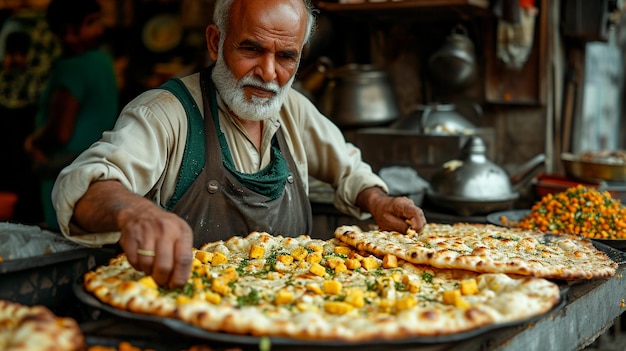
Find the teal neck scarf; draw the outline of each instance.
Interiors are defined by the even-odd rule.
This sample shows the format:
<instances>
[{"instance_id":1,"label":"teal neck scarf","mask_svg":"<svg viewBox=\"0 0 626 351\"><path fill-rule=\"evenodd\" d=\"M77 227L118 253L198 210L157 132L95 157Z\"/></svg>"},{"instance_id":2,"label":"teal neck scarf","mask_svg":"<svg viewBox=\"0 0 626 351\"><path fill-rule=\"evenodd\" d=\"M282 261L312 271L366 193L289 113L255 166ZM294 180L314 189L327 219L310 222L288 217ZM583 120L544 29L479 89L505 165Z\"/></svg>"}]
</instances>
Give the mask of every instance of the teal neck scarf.
<instances>
[{"instance_id":1,"label":"teal neck scarf","mask_svg":"<svg viewBox=\"0 0 626 351\"><path fill-rule=\"evenodd\" d=\"M221 149L223 163L227 170L243 185L250 190L268 197L273 200L278 198L282 195L287 178L291 174L288 165L282 154L275 134L272 139L271 144L271 157L270 164L258 172L249 174L240 172L235 167L231 152L225 136L220 127L218 113L216 97L216 90L211 79L210 83L209 91L211 95L211 110Z\"/></svg>"}]
</instances>

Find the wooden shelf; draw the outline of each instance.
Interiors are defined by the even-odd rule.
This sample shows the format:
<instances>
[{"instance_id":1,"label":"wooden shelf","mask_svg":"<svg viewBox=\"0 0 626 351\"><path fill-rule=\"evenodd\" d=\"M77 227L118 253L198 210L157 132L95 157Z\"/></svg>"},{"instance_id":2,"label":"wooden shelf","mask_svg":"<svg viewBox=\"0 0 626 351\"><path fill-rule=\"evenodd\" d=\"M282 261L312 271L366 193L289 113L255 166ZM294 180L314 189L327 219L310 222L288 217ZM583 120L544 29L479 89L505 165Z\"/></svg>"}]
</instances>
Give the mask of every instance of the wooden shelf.
<instances>
[{"instance_id":1,"label":"wooden shelf","mask_svg":"<svg viewBox=\"0 0 626 351\"><path fill-rule=\"evenodd\" d=\"M421 12L430 14L433 10L443 14L452 13L459 15L470 15L474 16L481 15L490 15L488 0L414 0L371 2L365 0L361 3L345 4L321 1L316 5L320 10L345 15L361 15L376 16L394 14L408 14L415 15Z\"/></svg>"}]
</instances>

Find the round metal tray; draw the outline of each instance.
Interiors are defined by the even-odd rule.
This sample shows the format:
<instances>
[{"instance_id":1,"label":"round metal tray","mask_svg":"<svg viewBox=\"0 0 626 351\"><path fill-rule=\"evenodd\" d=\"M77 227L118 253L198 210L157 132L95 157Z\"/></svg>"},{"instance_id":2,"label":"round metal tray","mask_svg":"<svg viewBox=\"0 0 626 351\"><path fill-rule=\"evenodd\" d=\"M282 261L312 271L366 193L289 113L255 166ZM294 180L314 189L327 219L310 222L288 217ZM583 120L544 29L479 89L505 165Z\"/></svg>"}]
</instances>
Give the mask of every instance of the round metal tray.
<instances>
[{"instance_id":1,"label":"round metal tray","mask_svg":"<svg viewBox=\"0 0 626 351\"><path fill-rule=\"evenodd\" d=\"M74 291L79 301L91 307L107 312L112 315L136 322L152 324L156 323L184 336L241 347L258 346L262 342L269 340L273 350L293 350L297 347L299 351L318 350L322 348L334 348L338 350L366 350L370 347L381 348L379 347L396 345L401 346L437 344L438 345L457 342L502 328L516 326L536 321L549 314L556 312L566 305L568 286L561 286L561 301L549 311L527 319L481 327L470 331L448 335L429 337L411 337L395 339L374 340L359 342L351 342L339 340L309 340L270 336L264 337L208 331L179 320L135 313L115 308L100 301L83 287L83 279L78 279L74 285Z\"/></svg>"}]
</instances>

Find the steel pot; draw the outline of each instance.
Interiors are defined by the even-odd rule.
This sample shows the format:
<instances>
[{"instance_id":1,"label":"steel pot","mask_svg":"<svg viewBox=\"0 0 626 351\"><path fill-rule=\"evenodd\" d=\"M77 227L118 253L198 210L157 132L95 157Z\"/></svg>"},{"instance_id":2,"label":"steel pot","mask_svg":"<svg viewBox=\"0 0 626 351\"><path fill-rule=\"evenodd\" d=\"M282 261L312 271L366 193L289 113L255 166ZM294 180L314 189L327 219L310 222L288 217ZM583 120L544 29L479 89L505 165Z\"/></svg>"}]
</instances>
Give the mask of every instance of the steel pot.
<instances>
[{"instance_id":1,"label":"steel pot","mask_svg":"<svg viewBox=\"0 0 626 351\"><path fill-rule=\"evenodd\" d=\"M464 88L473 81L476 75L476 62L474 45L467 33L467 29L461 25L457 25L452 29L451 33L446 39L443 44L429 59L428 64L430 73L436 84L444 86L448 89L460 89Z\"/></svg>"},{"instance_id":2,"label":"steel pot","mask_svg":"<svg viewBox=\"0 0 626 351\"><path fill-rule=\"evenodd\" d=\"M436 205L456 211L459 215L468 216L478 213L482 214L510 208L519 195L519 190L516 186L534 174L545 161L545 154L538 155L523 165L518 173L511 177L500 167L486 158L486 146L480 137L472 136L464 146L460 158L446 162L441 169L432 176L427 196Z\"/></svg>"},{"instance_id":3,"label":"steel pot","mask_svg":"<svg viewBox=\"0 0 626 351\"><path fill-rule=\"evenodd\" d=\"M319 110L340 126L353 127L361 127L382 125L390 123L400 116L400 111L395 93L392 88L389 77L385 71L369 65L350 64L333 70L327 74L327 82L318 103Z\"/></svg>"}]
</instances>

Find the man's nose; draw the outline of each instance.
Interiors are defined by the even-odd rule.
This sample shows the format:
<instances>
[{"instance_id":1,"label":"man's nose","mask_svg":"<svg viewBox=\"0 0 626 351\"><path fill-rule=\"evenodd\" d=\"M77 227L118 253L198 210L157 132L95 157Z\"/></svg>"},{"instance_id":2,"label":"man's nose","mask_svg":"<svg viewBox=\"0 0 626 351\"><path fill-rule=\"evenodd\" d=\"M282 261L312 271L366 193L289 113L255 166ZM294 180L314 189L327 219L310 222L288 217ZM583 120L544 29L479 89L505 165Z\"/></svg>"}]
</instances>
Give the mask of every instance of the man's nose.
<instances>
[{"instance_id":1,"label":"man's nose","mask_svg":"<svg viewBox=\"0 0 626 351\"><path fill-rule=\"evenodd\" d=\"M256 73L263 81L268 82L272 82L277 78L275 56L272 54L266 54L268 55L263 55L258 65L257 66Z\"/></svg>"}]
</instances>

